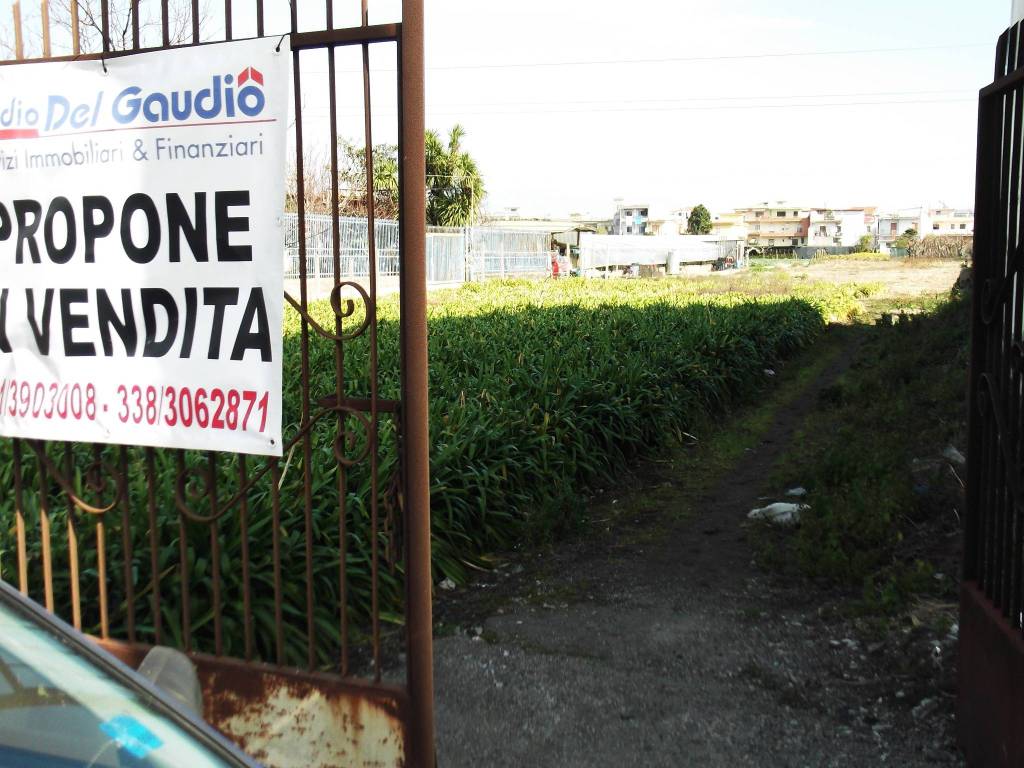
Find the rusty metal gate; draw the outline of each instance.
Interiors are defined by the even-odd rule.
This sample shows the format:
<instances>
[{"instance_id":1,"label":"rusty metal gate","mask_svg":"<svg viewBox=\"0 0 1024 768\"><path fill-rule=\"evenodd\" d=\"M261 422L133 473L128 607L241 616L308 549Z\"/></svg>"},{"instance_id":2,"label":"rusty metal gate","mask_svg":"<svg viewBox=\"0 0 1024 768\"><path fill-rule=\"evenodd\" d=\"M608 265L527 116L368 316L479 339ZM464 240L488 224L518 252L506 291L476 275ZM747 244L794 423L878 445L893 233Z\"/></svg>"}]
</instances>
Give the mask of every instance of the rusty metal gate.
<instances>
[{"instance_id":1,"label":"rusty metal gate","mask_svg":"<svg viewBox=\"0 0 1024 768\"><path fill-rule=\"evenodd\" d=\"M1024 174L1024 41L1019 23L1004 32L998 41L994 82L981 91L979 109L969 404L968 513L965 520L964 567L961 603L958 722L961 742L971 766L1024 765L1024 583L1024 494L1022 490L1024 459L1024 233L1022 178Z\"/></svg>"},{"instance_id":2,"label":"rusty metal gate","mask_svg":"<svg viewBox=\"0 0 1024 768\"><path fill-rule=\"evenodd\" d=\"M241 455L0 439L0 576L131 664L137 664L150 645L180 646L195 660L205 694L205 717L259 760L271 765L434 765L427 403L423 59L423 0L403 0L401 21L371 25L367 0L280 1L267 8L289 14L294 81L296 190L305 189L306 138L315 128L329 136L335 284L329 303L308 298L304 232L299 232L299 281L285 329L285 459L258 459ZM342 278L338 250L338 112L361 108L370 253L374 253L374 168L371 69L390 73L397 109L400 230L399 299L378 302L375 258L363 284ZM68 55L53 56L50 2L42 0L35 32L41 57L25 57L30 37L14 2L15 59L2 64L144 55L146 51L215 42L203 24L199 0L125 0L114 30L112 0L74 0L66 4ZM324 67L327 114L307 114L303 77L314 55ZM348 101L337 85L342 48L361 54L360 86ZM238 36L241 0L224 0L218 41ZM255 18L254 35L276 41L265 28L264 0L243 0ZM342 12L357 13L358 25L341 28L334 23ZM145 40L145 6L152 14L153 46ZM384 49L386 64L371 66L371 51ZM88 29L104 50L85 51ZM305 219L303 194L297 196L299 230ZM312 30L300 14L317 11Z\"/></svg>"}]
</instances>

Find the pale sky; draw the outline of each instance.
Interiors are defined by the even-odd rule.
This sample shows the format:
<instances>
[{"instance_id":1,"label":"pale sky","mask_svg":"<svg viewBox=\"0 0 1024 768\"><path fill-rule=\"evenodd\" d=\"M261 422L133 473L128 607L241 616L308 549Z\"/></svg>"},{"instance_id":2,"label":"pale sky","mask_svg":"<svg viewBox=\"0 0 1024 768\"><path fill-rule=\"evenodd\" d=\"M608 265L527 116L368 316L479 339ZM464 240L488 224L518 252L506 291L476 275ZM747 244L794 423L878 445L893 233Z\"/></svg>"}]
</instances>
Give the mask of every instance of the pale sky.
<instances>
[{"instance_id":1,"label":"pale sky","mask_svg":"<svg viewBox=\"0 0 1024 768\"><path fill-rule=\"evenodd\" d=\"M468 131L463 144L479 162L488 192L486 207L493 211L512 206L537 214L580 212L611 216L616 196L666 209L703 202L715 211L765 200L784 200L802 205L873 205L900 207L935 201L969 207L973 203L977 91L991 80L996 37L1009 24L1010 0L735 0L726 3L689 0L514 0L427 0L427 126L445 132L456 121ZM318 52L303 57L303 98L307 145L326 148L326 55ZM374 52L374 139L395 141L394 46L380 46ZM338 53L341 132L362 142L360 52L356 49ZM236 37L254 33L251 0L233 1ZM399 19L399 0L370 0L371 23ZM268 32L287 29L287 2L266 0ZM322 25L324 2L298 0L304 29ZM358 0L335 0L341 24L358 24ZM10 0L0 0L0 19L10 19Z\"/></svg>"}]
</instances>

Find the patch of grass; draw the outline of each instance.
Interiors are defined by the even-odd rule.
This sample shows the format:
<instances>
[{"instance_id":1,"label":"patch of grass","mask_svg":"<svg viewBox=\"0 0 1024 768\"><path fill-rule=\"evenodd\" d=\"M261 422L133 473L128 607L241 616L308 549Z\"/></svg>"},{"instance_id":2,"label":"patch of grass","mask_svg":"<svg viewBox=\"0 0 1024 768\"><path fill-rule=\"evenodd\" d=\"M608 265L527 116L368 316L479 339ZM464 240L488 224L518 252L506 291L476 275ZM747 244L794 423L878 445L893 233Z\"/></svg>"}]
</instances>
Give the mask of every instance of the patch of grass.
<instances>
[{"instance_id":1,"label":"patch of grass","mask_svg":"<svg viewBox=\"0 0 1024 768\"><path fill-rule=\"evenodd\" d=\"M826 254L814 256L813 261L889 261L890 257L887 253L859 251L846 254Z\"/></svg>"},{"instance_id":2,"label":"patch of grass","mask_svg":"<svg viewBox=\"0 0 1024 768\"><path fill-rule=\"evenodd\" d=\"M777 567L793 564L806 575L862 589L861 608L870 612L894 612L916 596L941 594L954 588L949 579L935 579L938 566L950 573L948 540L956 540L955 520L948 510L958 501L940 454L948 444L961 444L966 416L965 391L967 363L968 301L958 298L919 302L920 314L908 315L891 327L880 325L858 329L866 337L850 370L825 391L772 478L780 486L799 483L808 488L810 509L804 513L800 527L792 536L772 539L762 546L762 561Z\"/></svg>"}]
</instances>

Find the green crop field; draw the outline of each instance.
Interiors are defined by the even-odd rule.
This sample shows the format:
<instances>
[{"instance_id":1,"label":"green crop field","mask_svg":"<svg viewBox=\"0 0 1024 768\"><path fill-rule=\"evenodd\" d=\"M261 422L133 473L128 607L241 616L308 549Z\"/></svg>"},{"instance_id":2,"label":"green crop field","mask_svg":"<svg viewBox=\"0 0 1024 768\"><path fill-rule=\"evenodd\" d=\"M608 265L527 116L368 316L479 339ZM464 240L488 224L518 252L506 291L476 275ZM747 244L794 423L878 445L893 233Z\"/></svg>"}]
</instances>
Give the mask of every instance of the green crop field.
<instances>
[{"instance_id":1,"label":"green crop field","mask_svg":"<svg viewBox=\"0 0 1024 768\"><path fill-rule=\"evenodd\" d=\"M431 491L435 576L458 580L489 551L551 536L579 513L585 491L613 475L639 456L656 451L700 419L726 412L764 387L765 370L815 341L828 321L856 313L865 290L752 275L746 278L691 280L493 282L432 294L430 307ZM327 417L315 425L310 466L304 467L301 447L282 461L280 534L287 660L299 664L305 653L306 556L303 481L308 472L313 498L311 570L314 584L317 648L320 660L328 664L338 649L340 488L334 451L338 421ZM213 552L208 528L191 522L182 527L173 502L178 463L193 467L207 460L202 455L156 452L157 565L165 641L180 642L180 553L185 531L194 648L213 647ZM370 477L365 460L347 471L344 486L348 606L356 641L370 609ZM256 655L273 659L272 492L268 477L246 497ZM131 573L141 640L153 639L152 580L144 452L133 448L128 453ZM225 653L242 654L241 553L243 538L238 506L219 520L219 573ZM401 528L382 504L379 536L382 575L378 591L383 620L399 622L401 614ZM299 317L289 309L284 328L285 436L296 434L301 417ZM398 303L386 298L379 307L380 396L398 398ZM109 513L105 533L112 622L115 632L125 621L124 549L119 513ZM58 612L65 615L71 600L67 571L66 500L50 487ZM82 540L83 626L96 630L95 519L79 516L77 534ZM336 362L333 342L309 335L312 402L334 394ZM368 396L369 344L365 334L345 345L345 390L351 396ZM0 568L3 579L14 580L13 494L0 495ZM41 591L38 495L26 491L24 506L29 527L30 583L34 595ZM395 424L383 414L380 429L380 498L396 465ZM238 457L224 455L216 461L220 498L231 496L238 483ZM11 441L0 441L0 483L10 490L14 477ZM358 455L368 436L351 416L347 455ZM38 488L34 462L26 455L20 468L25 489ZM335 317L326 301L312 306L312 315L333 330ZM92 455L88 446L75 446L75 466L86 467ZM119 449L107 446L103 457L116 464ZM63 447L49 447L55 463L63 462ZM263 460L248 459L248 472L258 472ZM349 328L362 320L358 311L344 322Z\"/></svg>"}]
</instances>

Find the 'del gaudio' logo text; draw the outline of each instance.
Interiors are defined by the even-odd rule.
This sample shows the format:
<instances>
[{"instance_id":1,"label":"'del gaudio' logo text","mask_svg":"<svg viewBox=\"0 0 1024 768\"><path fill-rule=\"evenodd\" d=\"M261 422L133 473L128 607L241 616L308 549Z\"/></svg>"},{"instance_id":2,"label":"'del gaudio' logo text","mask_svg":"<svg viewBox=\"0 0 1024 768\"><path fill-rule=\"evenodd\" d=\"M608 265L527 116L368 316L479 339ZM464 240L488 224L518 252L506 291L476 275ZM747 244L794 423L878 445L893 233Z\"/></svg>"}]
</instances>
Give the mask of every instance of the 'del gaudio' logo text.
<instances>
[{"instance_id":1,"label":"'del gaudio' logo text","mask_svg":"<svg viewBox=\"0 0 1024 768\"><path fill-rule=\"evenodd\" d=\"M266 98L263 90L264 78L260 71L250 66L237 75L214 75L209 86L198 90L148 91L134 85L124 88L111 101L110 116L116 123L127 126L140 121L153 124L230 119L239 116L255 118L265 110ZM24 104L21 99L13 98L0 109L0 138L17 138L59 131L78 130L96 126L103 112L106 92L101 91L87 101L73 102L65 96L49 95L44 109Z\"/></svg>"}]
</instances>

